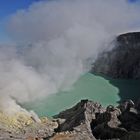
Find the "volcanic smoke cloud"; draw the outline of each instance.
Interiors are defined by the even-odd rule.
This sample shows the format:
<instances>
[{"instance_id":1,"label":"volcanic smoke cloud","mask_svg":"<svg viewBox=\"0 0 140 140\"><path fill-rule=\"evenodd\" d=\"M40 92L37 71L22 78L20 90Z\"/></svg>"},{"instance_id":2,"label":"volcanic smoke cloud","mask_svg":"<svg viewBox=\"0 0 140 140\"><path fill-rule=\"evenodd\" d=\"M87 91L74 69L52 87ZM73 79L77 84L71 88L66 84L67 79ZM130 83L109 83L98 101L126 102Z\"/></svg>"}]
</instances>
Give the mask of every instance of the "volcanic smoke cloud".
<instances>
[{"instance_id":1,"label":"volcanic smoke cloud","mask_svg":"<svg viewBox=\"0 0 140 140\"><path fill-rule=\"evenodd\" d=\"M24 103L56 93L60 90L68 90L77 79L83 74L89 71L91 65L100 53L109 47L109 43L117 34L128 31L133 30L133 25L137 26L139 23L139 7L131 4L124 0L57 0L47 1L37 2L33 4L27 9L18 11L7 20L7 29L12 38L17 45L0 45L0 109L12 112L18 111L22 108L15 103Z\"/></svg>"}]
</instances>

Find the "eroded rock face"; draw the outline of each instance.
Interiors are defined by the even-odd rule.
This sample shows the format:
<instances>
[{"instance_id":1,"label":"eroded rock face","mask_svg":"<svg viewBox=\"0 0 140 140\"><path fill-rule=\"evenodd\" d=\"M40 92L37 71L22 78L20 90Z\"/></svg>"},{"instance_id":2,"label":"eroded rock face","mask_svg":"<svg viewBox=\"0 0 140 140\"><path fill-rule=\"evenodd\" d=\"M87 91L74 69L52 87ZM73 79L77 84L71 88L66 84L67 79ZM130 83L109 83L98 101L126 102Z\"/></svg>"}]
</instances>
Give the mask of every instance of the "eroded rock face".
<instances>
[{"instance_id":1,"label":"eroded rock face","mask_svg":"<svg viewBox=\"0 0 140 140\"><path fill-rule=\"evenodd\" d=\"M101 54L100 55L94 64L94 65L91 71L94 73L103 74L110 76L114 78L122 78L135 79L140 78L140 32L132 32L134 33L129 33L123 34L118 36L114 42L115 43L115 47L111 50L103 53Z\"/></svg>"},{"instance_id":2,"label":"eroded rock face","mask_svg":"<svg viewBox=\"0 0 140 140\"><path fill-rule=\"evenodd\" d=\"M59 124L59 128L58 126L57 132L67 131L71 131L76 133L80 138L78 139L84 140L84 139L86 136L88 140L94 140L95 138L92 134L91 126L90 125L91 123L95 118L96 113L100 113L103 112L103 109L100 104L92 102L93 101L83 100L82 101L72 108L60 113L61 114L56 115L55 118L59 118L65 120L63 123Z\"/></svg>"}]
</instances>

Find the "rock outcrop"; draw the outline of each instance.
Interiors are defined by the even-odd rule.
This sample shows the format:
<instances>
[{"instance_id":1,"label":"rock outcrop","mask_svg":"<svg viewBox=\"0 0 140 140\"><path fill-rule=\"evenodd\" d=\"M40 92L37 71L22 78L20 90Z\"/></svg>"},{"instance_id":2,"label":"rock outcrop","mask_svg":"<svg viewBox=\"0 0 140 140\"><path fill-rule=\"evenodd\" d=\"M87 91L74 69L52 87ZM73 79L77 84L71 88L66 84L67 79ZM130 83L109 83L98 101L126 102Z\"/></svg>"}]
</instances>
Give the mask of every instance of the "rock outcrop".
<instances>
[{"instance_id":1,"label":"rock outcrop","mask_svg":"<svg viewBox=\"0 0 140 140\"><path fill-rule=\"evenodd\" d=\"M86 138L88 140L93 140L96 138L92 135L91 124L92 120L96 119L95 118L96 113L102 113L103 111L103 109L100 104L92 102L93 101L83 100L82 101L72 108L60 113L61 114L56 115L55 118L59 118L63 120L65 122L58 122L59 126L57 130L57 132L69 131L74 132L76 133L78 137L81 137L78 139L82 139Z\"/></svg>"},{"instance_id":2,"label":"rock outcrop","mask_svg":"<svg viewBox=\"0 0 140 140\"><path fill-rule=\"evenodd\" d=\"M106 74L104 75L110 76L114 78L118 78L135 79L140 78L140 32L131 32L133 33L128 33L120 35L119 35L113 43L115 43L115 47L109 51L105 52L101 53L93 65L91 72L99 74Z\"/></svg>"},{"instance_id":3,"label":"rock outcrop","mask_svg":"<svg viewBox=\"0 0 140 140\"><path fill-rule=\"evenodd\" d=\"M103 140L107 139L126 140L124 139L131 140L139 140L140 138L140 102L135 103L135 104L130 100L123 103L116 107L109 105L106 109L101 106L100 104L90 101L86 100L82 100L82 101L72 108L60 113L60 114L56 115L55 118L59 118L58 121L59 126L56 130L57 134L50 140L55 140L55 138L61 137L62 139L67 140L92 140L99 139ZM65 134L61 132L66 132L66 134Z\"/></svg>"}]
</instances>

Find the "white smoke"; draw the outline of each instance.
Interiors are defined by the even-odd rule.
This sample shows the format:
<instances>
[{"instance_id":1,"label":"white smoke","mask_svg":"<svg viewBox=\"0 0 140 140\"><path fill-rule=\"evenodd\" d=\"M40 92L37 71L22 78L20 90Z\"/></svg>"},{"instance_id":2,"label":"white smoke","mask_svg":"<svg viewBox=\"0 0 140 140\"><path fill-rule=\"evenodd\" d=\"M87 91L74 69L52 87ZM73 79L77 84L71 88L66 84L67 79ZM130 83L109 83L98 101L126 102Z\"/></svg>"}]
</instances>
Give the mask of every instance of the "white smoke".
<instances>
[{"instance_id":1,"label":"white smoke","mask_svg":"<svg viewBox=\"0 0 140 140\"><path fill-rule=\"evenodd\" d=\"M17 44L16 46L0 46L0 96L9 97L16 100L20 103L26 102L47 96L51 94L56 93L60 90L66 90L84 73L88 72L91 64L89 60L93 61L97 58L98 54L106 49L110 40L119 33L131 30L134 25L139 22L139 12L138 7L127 3L125 0L55 0L49 1L37 2L30 6L29 9L21 10L10 17L7 22L7 27L10 35ZM9 99L4 101L4 103L9 105Z\"/></svg>"}]
</instances>

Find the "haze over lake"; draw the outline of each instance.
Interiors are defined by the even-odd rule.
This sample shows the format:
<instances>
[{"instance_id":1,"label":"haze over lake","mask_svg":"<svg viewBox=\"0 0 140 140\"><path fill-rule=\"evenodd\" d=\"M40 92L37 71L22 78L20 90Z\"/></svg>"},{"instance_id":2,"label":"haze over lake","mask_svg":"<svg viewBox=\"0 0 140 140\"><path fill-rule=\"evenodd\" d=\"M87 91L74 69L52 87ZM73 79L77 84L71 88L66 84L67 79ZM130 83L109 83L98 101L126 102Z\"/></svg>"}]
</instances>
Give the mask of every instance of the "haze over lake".
<instances>
[{"instance_id":1,"label":"haze over lake","mask_svg":"<svg viewBox=\"0 0 140 140\"><path fill-rule=\"evenodd\" d=\"M56 94L54 94L45 99L43 99L39 101L26 104L25 107L29 109L33 109L35 111L41 116L48 115L46 116L51 116L56 114L63 110L64 110L72 106L82 99L89 99L94 101L99 102L104 106L111 105L109 104L116 105L117 105L118 101L120 101L121 98L119 93L120 93L119 85L120 87L121 85L121 89L125 89L123 91L124 95L126 91L128 94L126 97L126 98L134 95L136 97L131 91L139 91L139 86L140 80L130 80L108 79L108 80L103 77L94 75L89 73L88 73L84 75L74 84L73 88L66 92L60 92ZM111 82L116 83L117 86L111 84ZM134 92L137 93L138 96L138 92Z\"/></svg>"}]
</instances>

